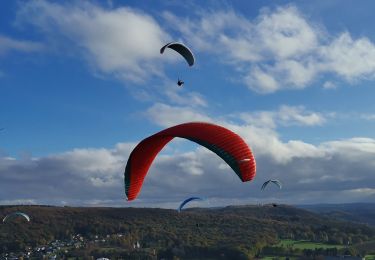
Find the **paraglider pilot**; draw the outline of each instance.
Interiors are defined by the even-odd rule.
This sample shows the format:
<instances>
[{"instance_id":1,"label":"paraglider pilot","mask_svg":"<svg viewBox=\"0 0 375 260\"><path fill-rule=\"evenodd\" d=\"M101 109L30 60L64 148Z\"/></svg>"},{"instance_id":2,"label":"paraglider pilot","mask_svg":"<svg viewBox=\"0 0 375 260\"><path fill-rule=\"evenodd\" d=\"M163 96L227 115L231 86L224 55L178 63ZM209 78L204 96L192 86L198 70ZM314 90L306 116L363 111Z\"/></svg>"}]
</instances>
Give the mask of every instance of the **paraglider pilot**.
<instances>
[{"instance_id":1,"label":"paraglider pilot","mask_svg":"<svg viewBox=\"0 0 375 260\"><path fill-rule=\"evenodd\" d=\"M177 85L182 87L184 83L185 82L179 79L178 80Z\"/></svg>"}]
</instances>

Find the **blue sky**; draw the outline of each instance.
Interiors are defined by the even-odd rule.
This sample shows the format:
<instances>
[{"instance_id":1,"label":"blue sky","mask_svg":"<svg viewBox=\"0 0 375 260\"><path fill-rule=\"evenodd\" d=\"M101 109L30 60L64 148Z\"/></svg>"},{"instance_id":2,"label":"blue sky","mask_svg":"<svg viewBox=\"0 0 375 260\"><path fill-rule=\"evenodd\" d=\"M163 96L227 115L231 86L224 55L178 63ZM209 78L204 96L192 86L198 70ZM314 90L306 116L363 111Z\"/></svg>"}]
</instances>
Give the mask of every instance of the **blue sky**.
<instances>
[{"instance_id":1,"label":"blue sky","mask_svg":"<svg viewBox=\"0 0 375 260\"><path fill-rule=\"evenodd\" d=\"M186 141L175 141L166 148L153 165L138 200L131 206L154 206L173 207L184 197L199 195L211 198L211 205L217 205L265 202L298 203L374 201L375 133L374 75L375 71L375 29L372 25L374 5L373 1L314 1L207 1L203 7L200 1L165 1L161 2L139 1L9 1L0 3L0 127L5 128L0 133L0 204L24 203L129 206L124 200L123 183L123 170L130 152L140 140L164 128L188 121L207 121L222 124L242 136L253 150L257 160L258 172L254 182L244 184L212 153ZM159 50L167 41L182 41L193 50L197 63L190 69L181 57L171 51L160 56ZM269 178L277 178L284 182L284 190L265 193L259 193L260 184ZM186 82L182 89L175 84L178 76ZM221 193L222 188L229 186L233 192Z\"/></svg>"}]
</instances>

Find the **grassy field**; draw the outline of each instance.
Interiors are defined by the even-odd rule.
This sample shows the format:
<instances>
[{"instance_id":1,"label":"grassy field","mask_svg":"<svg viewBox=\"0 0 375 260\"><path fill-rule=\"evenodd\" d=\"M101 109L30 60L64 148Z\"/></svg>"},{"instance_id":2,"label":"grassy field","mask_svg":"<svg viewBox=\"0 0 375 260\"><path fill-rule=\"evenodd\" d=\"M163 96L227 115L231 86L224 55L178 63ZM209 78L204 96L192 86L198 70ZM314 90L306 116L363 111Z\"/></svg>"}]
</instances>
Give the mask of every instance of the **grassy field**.
<instances>
[{"instance_id":1,"label":"grassy field","mask_svg":"<svg viewBox=\"0 0 375 260\"><path fill-rule=\"evenodd\" d=\"M287 240L282 240L277 244L273 246L276 247L280 247L296 249L301 249L299 250L308 249L312 249L312 250L320 248L324 249L331 248L335 248L339 249L344 247L346 246L340 245L334 245L314 242L302 240L301 241L293 240L285 239ZM260 260L271 260L278 256L265 256ZM375 260L375 259L370 258L366 258L366 260ZM298 259L295 257L290 257L291 260L296 259Z\"/></svg>"},{"instance_id":2,"label":"grassy field","mask_svg":"<svg viewBox=\"0 0 375 260\"><path fill-rule=\"evenodd\" d=\"M368 260L375 260L375 255L366 255L365 259Z\"/></svg>"},{"instance_id":3,"label":"grassy field","mask_svg":"<svg viewBox=\"0 0 375 260\"><path fill-rule=\"evenodd\" d=\"M278 258L281 256L266 256L259 259L262 260L273 260L274 258ZM295 257L289 257L290 260L296 260L299 258Z\"/></svg>"},{"instance_id":4,"label":"grassy field","mask_svg":"<svg viewBox=\"0 0 375 260\"><path fill-rule=\"evenodd\" d=\"M307 241L302 240L302 241L291 240L287 239L289 240L282 240L277 244L274 246L281 247L290 247L294 249L310 249L321 248L325 249L330 248L335 248L335 247L339 249L342 248L346 247L342 245L335 245L320 243L313 242Z\"/></svg>"}]
</instances>

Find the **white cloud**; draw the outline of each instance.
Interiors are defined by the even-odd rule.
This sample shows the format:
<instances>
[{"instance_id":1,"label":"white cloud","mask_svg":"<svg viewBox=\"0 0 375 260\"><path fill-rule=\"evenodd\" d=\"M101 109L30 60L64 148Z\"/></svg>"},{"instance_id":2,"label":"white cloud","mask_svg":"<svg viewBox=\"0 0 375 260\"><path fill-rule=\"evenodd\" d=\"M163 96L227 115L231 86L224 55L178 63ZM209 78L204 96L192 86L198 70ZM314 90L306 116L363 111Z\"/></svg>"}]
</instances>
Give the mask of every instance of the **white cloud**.
<instances>
[{"instance_id":1,"label":"white cloud","mask_svg":"<svg viewBox=\"0 0 375 260\"><path fill-rule=\"evenodd\" d=\"M102 73L113 75L120 79L142 82L152 76L158 75L162 76L162 70L157 61L160 57L159 49L170 37L159 25L155 19L150 15L141 11L127 7L122 7L115 9L109 9L87 2L76 2L76 4L64 4L48 2L43 0L31 1L21 5L17 15L18 23L30 23L44 32L49 37L54 36L61 36L66 38L77 47L81 49L93 68Z\"/></svg>"},{"instance_id":2,"label":"white cloud","mask_svg":"<svg viewBox=\"0 0 375 260\"><path fill-rule=\"evenodd\" d=\"M261 41L261 43L264 47L263 51L270 52L270 56L275 56L279 59L286 59L296 57L307 54L315 49L318 43L318 37L319 31L306 21L306 20L296 8L292 6L283 8L279 7L273 12L267 10L260 15L257 22L255 22L255 27Z\"/></svg>"},{"instance_id":3,"label":"white cloud","mask_svg":"<svg viewBox=\"0 0 375 260\"><path fill-rule=\"evenodd\" d=\"M0 204L3 205L35 205L38 203L34 200L28 199L17 199L13 200L0 200Z\"/></svg>"},{"instance_id":4,"label":"white cloud","mask_svg":"<svg viewBox=\"0 0 375 260\"><path fill-rule=\"evenodd\" d=\"M244 112L239 114L239 117L246 122L251 124L265 127L274 128L279 125L280 126L291 126L295 125L304 126L309 126L322 125L326 120L325 116L320 113L308 111L302 106L291 106L283 105L276 111L257 111L248 113Z\"/></svg>"},{"instance_id":5,"label":"white cloud","mask_svg":"<svg viewBox=\"0 0 375 260\"><path fill-rule=\"evenodd\" d=\"M373 188L360 188L358 189L354 189L346 191L352 193L359 195L358 196L360 197L364 195L362 194L370 195L368 196L373 195L375 195L375 189Z\"/></svg>"},{"instance_id":6,"label":"white cloud","mask_svg":"<svg viewBox=\"0 0 375 260\"><path fill-rule=\"evenodd\" d=\"M284 106L286 105L282 106L281 105L278 115L282 124L290 125L291 124L296 124L312 126L313 125L319 125L323 124L325 120L324 116L319 113L305 111L304 107L300 106L298 107Z\"/></svg>"},{"instance_id":7,"label":"white cloud","mask_svg":"<svg viewBox=\"0 0 375 260\"><path fill-rule=\"evenodd\" d=\"M271 93L277 91L279 87L279 84L276 78L272 75L264 71L260 68L256 66L252 68L251 67L250 73L244 77L244 82L252 89L258 92L269 93Z\"/></svg>"},{"instance_id":8,"label":"white cloud","mask_svg":"<svg viewBox=\"0 0 375 260\"><path fill-rule=\"evenodd\" d=\"M374 121L375 119L375 114L363 114L359 116L361 117L360 118L370 121Z\"/></svg>"},{"instance_id":9,"label":"white cloud","mask_svg":"<svg viewBox=\"0 0 375 260\"><path fill-rule=\"evenodd\" d=\"M223 43L227 46L232 45L232 47L227 49L231 52L234 51L233 55L245 60L252 60L257 57L252 57L252 51L248 44L240 45L238 49L241 55L237 54L236 50L232 44L234 39L221 32L226 32L234 27L247 31L249 26L251 27L251 24L245 18L238 15L232 11L227 12L223 11L212 12L205 10L207 11L202 12L198 20L193 18L177 16L169 12L164 12L163 15L168 24L173 25L170 29L179 31L186 40L186 42L193 45L195 50L211 52L217 53L221 53L223 50L216 45ZM211 44L216 41L215 45Z\"/></svg>"},{"instance_id":10,"label":"white cloud","mask_svg":"<svg viewBox=\"0 0 375 260\"><path fill-rule=\"evenodd\" d=\"M207 11L193 17L185 18L177 17L170 13L165 13L164 17L168 22L172 23L195 50L215 54L219 61L228 62L236 67L236 71L240 73L244 83L251 89L261 93L271 93L283 89L301 89L310 85L316 80L320 79L322 75L335 76L351 83L363 79L372 79L375 71L375 44L365 37L355 39L347 32L334 36L325 31L323 25L317 25L306 17L295 6L285 6L272 9L263 9L256 19L249 19L232 10L212 12L214 11ZM333 88L332 83L325 83L324 88Z\"/></svg>"},{"instance_id":11,"label":"white cloud","mask_svg":"<svg viewBox=\"0 0 375 260\"><path fill-rule=\"evenodd\" d=\"M244 138L253 150L256 156L265 156L280 164L286 164L290 162L296 158L306 158L323 157L325 153L324 151L319 149L315 146L304 142L299 140L290 140L286 142L282 142L278 134L275 130L264 127L255 126L250 124L246 125L224 124L224 125Z\"/></svg>"},{"instance_id":12,"label":"white cloud","mask_svg":"<svg viewBox=\"0 0 375 260\"><path fill-rule=\"evenodd\" d=\"M2 198L6 198L6 201L17 203L34 203L56 204L60 205L63 200L66 204L77 203L81 205L88 204L93 199L119 201L125 197L123 187L123 174L126 160L135 144L127 143L116 145L115 149L77 149L63 153L49 156L29 159L0 158L0 180L2 187L0 193Z\"/></svg>"},{"instance_id":13,"label":"white cloud","mask_svg":"<svg viewBox=\"0 0 375 260\"><path fill-rule=\"evenodd\" d=\"M346 157L349 162L357 161L361 159L368 159L367 165L371 165L375 168L375 160L372 158L375 158L375 140L370 138L362 138L356 137L358 138L353 138L344 140L327 142L322 145L324 149L332 153L333 151L337 156Z\"/></svg>"},{"instance_id":14,"label":"white cloud","mask_svg":"<svg viewBox=\"0 0 375 260\"><path fill-rule=\"evenodd\" d=\"M333 89L337 88L337 86L334 82L330 81L326 81L325 83L324 81L323 88L326 89Z\"/></svg>"},{"instance_id":15,"label":"white cloud","mask_svg":"<svg viewBox=\"0 0 375 260\"><path fill-rule=\"evenodd\" d=\"M25 52L32 52L41 51L43 47L41 43L29 41L12 39L3 35L0 35L0 55L3 55L7 53L12 51ZM1 78L1 73L0 76Z\"/></svg>"},{"instance_id":16,"label":"white cloud","mask_svg":"<svg viewBox=\"0 0 375 260\"><path fill-rule=\"evenodd\" d=\"M319 53L324 60L321 65L321 70L332 71L348 80L353 80L360 79L364 77L368 77L372 78L375 70L375 44L365 37L354 40L348 32L345 32L333 40L329 45L321 46Z\"/></svg>"},{"instance_id":17,"label":"white cloud","mask_svg":"<svg viewBox=\"0 0 375 260\"><path fill-rule=\"evenodd\" d=\"M149 108L145 114L147 118L159 126L168 127L172 126L177 124L184 123L191 121L201 121L210 122L211 120L209 117L189 107L181 107L171 106L164 104L160 103L156 103L156 104Z\"/></svg>"},{"instance_id":18,"label":"white cloud","mask_svg":"<svg viewBox=\"0 0 375 260\"><path fill-rule=\"evenodd\" d=\"M122 167L121 161L121 157L117 156L110 150L102 148L103 149L75 149L71 151L56 156L50 157L59 160L69 161L71 165L72 169L78 169L88 173L97 172L113 173L117 170Z\"/></svg>"},{"instance_id":19,"label":"white cloud","mask_svg":"<svg viewBox=\"0 0 375 260\"><path fill-rule=\"evenodd\" d=\"M203 162L198 160L197 155L198 157L197 153L193 153L189 152L191 153L185 153L181 162L177 164L181 171L185 173L185 174L200 175L204 174L203 166Z\"/></svg>"},{"instance_id":20,"label":"white cloud","mask_svg":"<svg viewBox=\"0 0 375 260\"><path fill-rule=\"evenodd\" d=\"M196 106L203 106L203 107L207 106L207 102L201 94L194 92L184 92L180 89L182 88L176 88L174 85L173 88L170 88L165 91L165 95L170 103L180 105L188 105L193 107Z\"/></svg>"}]
</instances>

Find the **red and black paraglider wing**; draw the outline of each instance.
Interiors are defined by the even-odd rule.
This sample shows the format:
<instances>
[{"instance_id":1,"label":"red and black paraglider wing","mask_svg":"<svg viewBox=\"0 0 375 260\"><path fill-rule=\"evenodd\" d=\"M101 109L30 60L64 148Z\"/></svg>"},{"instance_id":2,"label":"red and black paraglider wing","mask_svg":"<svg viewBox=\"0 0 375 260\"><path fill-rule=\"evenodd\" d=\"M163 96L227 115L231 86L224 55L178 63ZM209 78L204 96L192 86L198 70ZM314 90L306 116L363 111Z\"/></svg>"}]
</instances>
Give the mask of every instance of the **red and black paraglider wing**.
<instances>
[{"instance_id":1,"label":"red and black paraglider wing","mask_svg":"<svg viewBox=\"0 0 375 260\"><path fill-rule=\"evenodd\" d=\"M132 152L128 160L125 171L125 191L129 201L135 199L140 191L145 177L152 163L156 156L165 145L175 137L185 138L201 145L207 148L215 153L219 156L230 166L243 182L250 181L255 177L256 171L256 166L255 159L249 147L241 137L233 132L223 127L209 123L193 122L179 125L166 129L147 138L140 142Z\"/></svg>"}]
</instances>

